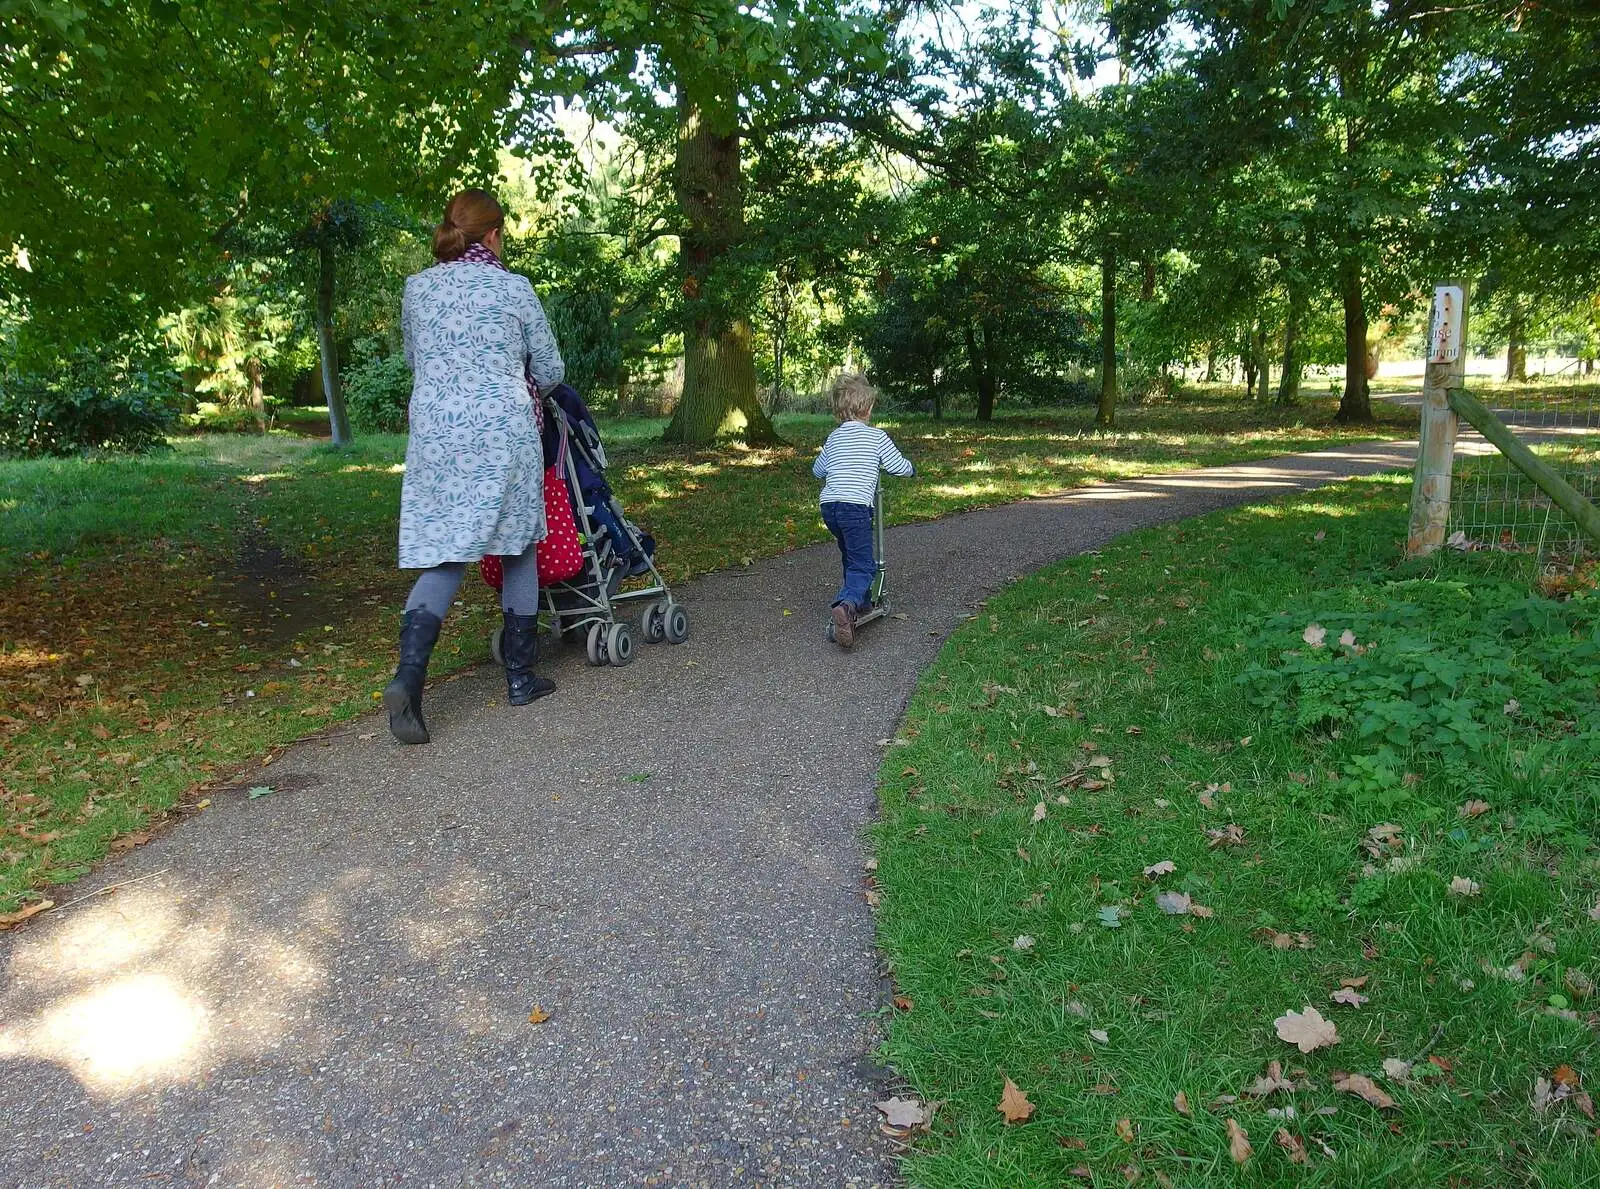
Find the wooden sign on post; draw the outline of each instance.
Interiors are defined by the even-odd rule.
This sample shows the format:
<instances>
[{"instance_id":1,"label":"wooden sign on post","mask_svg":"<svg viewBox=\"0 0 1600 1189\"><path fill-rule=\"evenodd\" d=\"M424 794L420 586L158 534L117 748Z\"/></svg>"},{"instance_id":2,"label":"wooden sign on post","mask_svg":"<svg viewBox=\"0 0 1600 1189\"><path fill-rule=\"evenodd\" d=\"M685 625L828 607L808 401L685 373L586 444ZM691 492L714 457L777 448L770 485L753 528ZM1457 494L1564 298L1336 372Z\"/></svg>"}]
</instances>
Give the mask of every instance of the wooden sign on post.
<instances>
[{"instance_id":1,"label":"wooden sign on post","mask_svg":"<svg viewBox=\"0 0 1600 1189\"><path fill-rule=\"evenodd\" d=\"M1442 546L1447 531L1457 419L1449 404L1448 390L1464 384L1467 323L1467 281L1461 280L1436 287L1422 394L1420 450L1414 480L1407 548L1408 556L1425 556Z\"/></svg>"},{"instance_id":2,"label":"wooden sign on post","mask_svg":"<svg viewBox=\"0 0 1600 1189\"><path fill-rule=\"evenodd\" d=\"M1462 287L1451 285L1436 286L1432 314L1428 363L1453 363L1460 354L1462 331L1462 317L1465 299Z\"/></svg>"}]
</instances>

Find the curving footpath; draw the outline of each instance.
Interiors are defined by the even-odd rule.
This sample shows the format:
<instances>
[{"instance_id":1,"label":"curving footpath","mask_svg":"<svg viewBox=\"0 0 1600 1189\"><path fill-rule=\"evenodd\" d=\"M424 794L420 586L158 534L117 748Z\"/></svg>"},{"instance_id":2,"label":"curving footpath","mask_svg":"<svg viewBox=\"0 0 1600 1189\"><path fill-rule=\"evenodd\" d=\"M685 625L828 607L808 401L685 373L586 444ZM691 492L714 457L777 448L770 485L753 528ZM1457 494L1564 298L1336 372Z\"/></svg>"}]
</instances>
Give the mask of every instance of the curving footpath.
<instances>
[{"instance_id":1,"label":"curving footpath","mask_svg":"<svg viewBox=\"0 0 1600 1189\"><path fill-rule=\"evenodd\" d=\"M118 883L114 892L41 916L0 941L0 1186L212 1185L878 1185L896 1178L872 1105L893 1081L873 1060L886 996L863 892L864 828L872 819L880 739L892 733L919 672L978 600L1004 581L1133 529L1412 463L1413 444L1376 444L1115 484L890 531L887 545L897 617L871 625L852 655L824 643L824 608L837 582L837 551L820 546L707 578L679 591L693 618L689 644L644 648L629 669L590 669L571 653L554 666L559 696L518 711L504 705L502 676L488 665L435 687L428 702L433 745L403 750L373 716L292 749L257 777L275 792L250 800L241 788L81 882L69 897Z\"/></svg>"}]
</instances>

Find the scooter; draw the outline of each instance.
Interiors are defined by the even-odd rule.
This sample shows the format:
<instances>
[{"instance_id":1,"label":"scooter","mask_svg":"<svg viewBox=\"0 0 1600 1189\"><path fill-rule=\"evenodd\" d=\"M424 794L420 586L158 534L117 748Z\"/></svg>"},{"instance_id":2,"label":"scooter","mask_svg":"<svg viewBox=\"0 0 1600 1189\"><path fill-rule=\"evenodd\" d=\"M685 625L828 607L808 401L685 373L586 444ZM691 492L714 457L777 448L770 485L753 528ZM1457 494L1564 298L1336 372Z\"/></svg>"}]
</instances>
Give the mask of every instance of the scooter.
<instances>
[{"instance_id":1,"label":"scooter","mask_svg":"<svg viewBox=\"0 0 1600 1189\"><path fill-rule=\"evenodd\" d=\"M869 590L869 607L858 614L855 623L857 629L890 613L891 605L885 589L886 564L884 556L884 526L883 485L880 481L874 497L873 537L876 572ZM826 630L826 636L829 642L836 642L834 625L830 618Z\"/></svg>"}]
</instances>

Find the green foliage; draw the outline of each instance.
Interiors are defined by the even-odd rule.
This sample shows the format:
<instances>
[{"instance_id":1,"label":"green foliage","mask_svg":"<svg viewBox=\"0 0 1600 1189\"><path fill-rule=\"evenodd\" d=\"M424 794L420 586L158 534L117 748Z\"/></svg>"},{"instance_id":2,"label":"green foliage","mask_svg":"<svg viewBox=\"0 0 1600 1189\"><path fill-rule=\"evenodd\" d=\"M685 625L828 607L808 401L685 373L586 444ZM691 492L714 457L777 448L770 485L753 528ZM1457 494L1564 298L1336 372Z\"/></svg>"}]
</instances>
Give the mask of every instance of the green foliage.
<instances>
[{"instance_id":1,"label":"green foliage","mask_svg":"<svg viewBox=\"0 0 1600 1189\"><path fill-rule=\"evenodd\" d=\"M1356 745L1480 752L1496 738L1512 733L1574 732L1600 738L1600 705L1593 694L1600 683L1600 600L1577 598L1561 603L1527 596L1525 589L1503 581L1465 580L1457 582L1414 581L1320 595L1303 603L1302 609L1273 617L1261 633L1245 643L1251 653L1276 652L1276 659L1249 663L1238 679L1254 703L1268 710L1276 722L1299 729L1347 734ZM1327 634L1319 646L1302 639L1312 622Z\"/></svg>"},{"instance_id":2,"label":"green foliage","mask_svg":"<svg viewBox=\"0 0 1600 1189\"><path fill-rule=\"evenodd\" d=\"M26 369L13 364L0 370L0 457L60 456L94 450L142 453L164 444L164 436L176 417L181 393L178 375L148 343L132 343L104 349L80 348L49 370Z\"/></svg>"},{"instance_id":3,"label":"green foliage","mask_svg":"<svg viewBox=\"0 0 1600 1189\"><path fill-rule=\"evenodd\" d=\"M397 433L405 430L414 375L401 355L372 355L349 368L343 374L344 396L353 427L364 432Z\"/></svg>"}]
</instances>

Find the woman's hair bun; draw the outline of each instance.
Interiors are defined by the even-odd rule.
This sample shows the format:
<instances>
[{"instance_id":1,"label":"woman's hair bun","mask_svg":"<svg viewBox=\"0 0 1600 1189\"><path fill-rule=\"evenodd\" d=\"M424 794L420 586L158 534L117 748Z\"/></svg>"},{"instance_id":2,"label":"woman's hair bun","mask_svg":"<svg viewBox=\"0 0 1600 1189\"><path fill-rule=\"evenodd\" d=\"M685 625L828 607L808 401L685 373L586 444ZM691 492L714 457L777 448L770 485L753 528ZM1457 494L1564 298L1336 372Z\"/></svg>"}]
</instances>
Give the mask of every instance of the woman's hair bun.
<instances>
[{"instance_id":1,"label":"woman's hair bun","mask_svg":"<svg viewBox=\"0 0 1600 1189\"><path fill-rule=\"evenodd\" d=\"M497 200L486 191L479 189L467 189L457 194L446 207L443 220L435 229L433 239L433 253L440 262L459 259L471 244L481 242L486 235L504 225L504 212Z\"/></svg>"}]
</instances>

